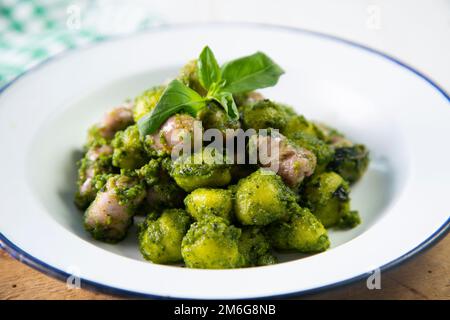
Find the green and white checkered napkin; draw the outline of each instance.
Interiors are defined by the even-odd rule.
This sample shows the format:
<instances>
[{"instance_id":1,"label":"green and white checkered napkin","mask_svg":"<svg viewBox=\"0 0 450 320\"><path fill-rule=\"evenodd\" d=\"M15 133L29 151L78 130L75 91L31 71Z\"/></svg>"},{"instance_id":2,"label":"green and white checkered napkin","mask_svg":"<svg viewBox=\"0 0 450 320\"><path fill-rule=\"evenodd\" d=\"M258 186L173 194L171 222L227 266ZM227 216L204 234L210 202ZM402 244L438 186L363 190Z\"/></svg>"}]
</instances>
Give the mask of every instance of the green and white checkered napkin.
<instances>
[{"instance_id":1,"label":"green and white checkered napkin","mask_svg":"<svg viewBox=\"0 0 450 320\"><path fill-rule=\"evenodd\" d=\"M94 1L40 0L27 1L23 0L0 0L0 88L8 82L33 66L54 55L66 50L105 39L109 36L119 33L130 33L153 26L162 22L159 18L153 16L148 7L137 7L137 2L132 3L127 1Z\"/></svg>"}]
</instances>

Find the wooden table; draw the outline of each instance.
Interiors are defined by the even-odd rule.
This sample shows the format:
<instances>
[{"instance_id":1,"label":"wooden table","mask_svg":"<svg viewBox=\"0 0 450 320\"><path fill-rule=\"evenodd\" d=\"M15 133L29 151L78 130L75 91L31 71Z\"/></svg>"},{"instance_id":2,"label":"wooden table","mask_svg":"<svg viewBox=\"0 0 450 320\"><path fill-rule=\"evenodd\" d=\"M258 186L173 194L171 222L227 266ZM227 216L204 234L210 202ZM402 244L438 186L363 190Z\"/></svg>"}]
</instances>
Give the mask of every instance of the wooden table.
<instances>
[{"instance_id":1,"label":"wooden table","mask_svg":"<svg viewBox=\"0 0 450 320\"><path fill-rule=\"evenodd\" d=\"M318 294L302 297L308 299L446 299L450 299L450 233L444 238L437 245L402 265L381 274L381 290L368 290L365 280L340 288ZM65 283L49 277L11 258L4 252L0 252L0 299L121 299L118 297L97 293L82 289L68 289Z\"/></svg>"}]
</instances>

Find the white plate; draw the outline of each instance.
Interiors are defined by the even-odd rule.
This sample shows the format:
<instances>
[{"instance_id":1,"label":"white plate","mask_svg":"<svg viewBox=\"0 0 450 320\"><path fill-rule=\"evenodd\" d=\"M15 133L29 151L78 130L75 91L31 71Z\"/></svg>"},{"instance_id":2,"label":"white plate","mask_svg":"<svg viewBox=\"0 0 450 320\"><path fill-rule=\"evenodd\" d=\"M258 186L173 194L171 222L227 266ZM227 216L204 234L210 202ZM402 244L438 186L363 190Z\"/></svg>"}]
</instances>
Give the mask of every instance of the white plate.
<instances>
[{"instance_id":1,"label":"white plate","mask_svg":"<svg viewBox=\"0 0 450 320\"><path fill-rule=\"evenodd\" d=\"M82 284L114 292L156 297L201 298L240 298L273 296L309 292L363 277L376 268L396 264L421 249L446 232L449 226L449 209L450 153L447 148L450 118L449 98L444 91L422 74L390 57L356 44L328 36L295 29L257 25L210 24L166 28L104 43L65 55L29 72L4 89L0 96L0 134L2 178L0 182L1 243L9 252L35 267L53 275L64 278L72 271L82 278ZM229 270L198 270L153 264L143 261L138 252L134 232L122 243L114 246L94 241L82 230L81 214L72 205L75 176L75 161L89 125L97 121L105 110L174 75L183 63L196 56L206 43L213 49L221 62L260 50L266 52L287 71L278 85L264 91L267 96L290 104L308 117L325 121L341 129L352 138L366 144L371 151L372 161L368 173L352 192L354 208L360 210L363 224L350 231L330 231L332 248L326 252L300 259L295 255L282 257L287 262L265 267Z\"/></svg>"}]
</instances>

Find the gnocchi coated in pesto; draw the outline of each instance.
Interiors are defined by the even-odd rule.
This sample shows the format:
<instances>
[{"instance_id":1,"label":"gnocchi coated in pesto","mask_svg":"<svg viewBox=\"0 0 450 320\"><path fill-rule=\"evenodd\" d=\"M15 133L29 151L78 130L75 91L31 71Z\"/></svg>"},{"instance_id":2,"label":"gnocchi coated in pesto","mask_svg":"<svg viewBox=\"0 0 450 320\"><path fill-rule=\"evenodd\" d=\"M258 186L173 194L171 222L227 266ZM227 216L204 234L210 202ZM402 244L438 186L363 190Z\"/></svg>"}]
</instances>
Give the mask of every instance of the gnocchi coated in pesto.
<instances>
[{"instance_id":1,"label":"gnocchi coated in pesto","mask_svg":"<svg viewBox=\"0 0 450 320\"><path fill-rule=\"evenodd\" d=\"M310 120L285 104L266 98L255 90L274 85L284 71L266 55L260 52L219 65L210 49L206 46L199 57L185 65L171 83L150 87L133 101L114 108L108 112L100 122L89 128L82 158L78 163L78 178L74 204L84 212L83 221L85 229L94 239L110 243L117 243L124 239L133 223L138 224L138 234L127 235L138 239L140 252L146 260L159 264L182 264L190 268L219 269L261 266L277 263L277 252L319 253L331 247L327 231L330 228L344 229L355 228L361 221L359 213L351 208L350 195L352 185L361 179L369 164L369 153L364 145L355 143L330 126ZM250 161L251 141L258 148L263 144L276 142L279 147L276 171L270 164ZM194 137L196 130L202 133L215 128L224 142L221 148ZM240 132L267 130L271 134L246 136L244 150L230 149L225 141L238 141ZM244 163L236 163L236 159L243 157Z\"/></svg>"}]
</instances>

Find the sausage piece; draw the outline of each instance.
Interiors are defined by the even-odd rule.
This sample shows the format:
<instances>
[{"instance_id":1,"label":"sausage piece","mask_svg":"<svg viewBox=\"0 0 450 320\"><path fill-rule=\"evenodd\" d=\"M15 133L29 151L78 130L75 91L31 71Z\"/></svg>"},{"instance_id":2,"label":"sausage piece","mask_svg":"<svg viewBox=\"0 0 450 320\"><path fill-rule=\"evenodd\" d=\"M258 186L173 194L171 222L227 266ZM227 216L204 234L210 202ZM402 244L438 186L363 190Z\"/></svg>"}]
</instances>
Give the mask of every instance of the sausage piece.
<instances>
[{"instance_id":1,"label":"sausage piece","mask_svg":"<svg viewBox=\"0 0 450 320\"><path fill-rule=\"evenodd\" d=\"M190 142L192 143L194 136L194 127L196 119L189 115L185 114L177 114L167 119L157 132L149 136L146 140L155 151L165 153L169 153L175 147L184 142L184 140L189 133L191 141Z\"/></svg>"},{"instance_id":2,"label":"sausage piece","mask_svg":"<svg viewBox=\"0 0 450 320\"><path fill-rule=\"evenodd\" d=\"M129 126L134 122L132 110L130 104L124 104L124 105L117 107L106 113L102 121L99 126L100 135L104 138L108 139L112 139L117 131L122 130Z\"/></svg>"},{"instance_id":3,"label":"sausage piece","mask_svg":"<svg viewBox=\"0 0 450 320\"><path fill-rule=\"evenodd\" d=\"M95 239L107 242L116 242L122 240L125 236L129 227L132 223L132 219L134 213L132 209L136 207L145 197L145 190L129 177L123 176L114 176L108 179L104 192L99 190L95 199L88 208L85 213L84 220L84 225L87 231L90 232ZM126 190L130 190L134 188L133 192L129 192L130 196L124 201L120 195Z\"/></svg>"},{"instance_id":4,"label":"sausage piece","mask_svg":"<svg viewBox=\"0 0 450 320\"><path fill-rule=\"evenodd\" d=\"M278 174L288 186L295 188L299 186L305 177L308 177L312 175L315 169L317 160L315 155L311 151L296 145L281 134L277 134L275 135L262 135L254 136L252 143L257 145L259 151L258 156L258 161L261 167L267 168ZM263 158L265 153L267 158Z\"/></svg>"}]
</instances>

